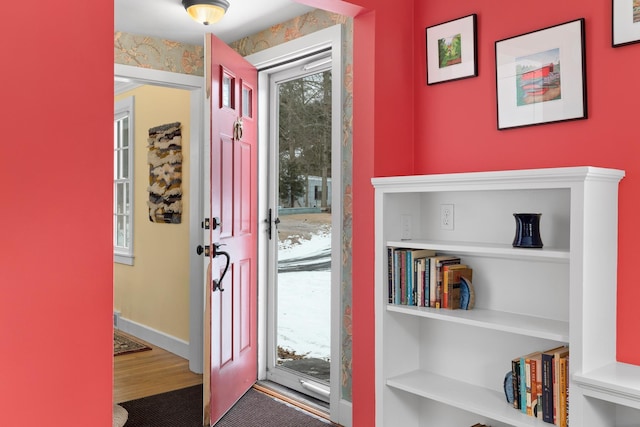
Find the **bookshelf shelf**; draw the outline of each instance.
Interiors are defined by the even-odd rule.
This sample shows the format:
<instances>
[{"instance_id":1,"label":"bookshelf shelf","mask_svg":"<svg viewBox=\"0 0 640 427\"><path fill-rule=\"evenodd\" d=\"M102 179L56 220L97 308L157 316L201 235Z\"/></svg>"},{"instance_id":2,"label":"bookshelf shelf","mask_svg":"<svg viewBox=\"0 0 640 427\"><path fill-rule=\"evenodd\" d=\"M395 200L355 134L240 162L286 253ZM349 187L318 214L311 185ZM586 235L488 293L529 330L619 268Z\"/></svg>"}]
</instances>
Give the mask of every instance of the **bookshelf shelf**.
<instances>
[{"instance_id":1,"label":"bookshelf shelf","mask_svg":"<svg viewBox=\"0 0 640 427\"><path fill-rule=\"evenodd\" d=\"M514 426L522 427L541 426L540 421L521 413L506 405L503 393L488 389L422 370L417 370L387 379L387 385L414 395L433 400L504 423Z\"/></svg>"},{"instance_id":2,"label":"bookshelf shelf","mask_svg":"<svg viewBox=\"0 0 640 427\"><path fill-rule=\"evenodd\" d=\"M410 247L418 249L432 249L443 252L461 254L472 254L499 257L532 260L554 260L558 262L564 262L568 263L570 254L568 250L555 249L546 247L542 249L533 249L515 248L510 244L475 242L449 242L441 240L428 240L408 239L406 240L390 240L387 244L388 246L403 247Z\"/></svg>"},{"instance_id":3,"label":"bookshelf shelf","mask_svg":"<svg viewBox=\"0 0 640 427\"><path fill-rule=\"evenodd\" d=\"M374 178L376 221L375 275L376 355L376 427L462 427L481 422L496 427L549 425L514 408L505 399L503 381L513 359L528 353L566 345L571 348L569 368L570 422L573 427L623 427L640 419L640 367L616 363L616 319L618 187L624 171L586 166L563 168ZM475 306L472 310L449 310L390 303L388 247L433 250L442 255L455 255L472 268ZM541 213L542 249L512 248L515 227L513 212ZM454 230L439 228L440 209L443 204L454 206Z\"/></svg>"},{"instance_id":4,"label":"bookshelf shelf","mask_svg":"<svg viewBox=\"0 0 640 427\"><path fill-rule=\"evenodd\" d=\"M561 342L569 342L569 323L567 322L486 309L460 310L450 310L390 304L386 307L389 312L401 313L407 315L428 318L466 325L479 328L483 328Z\"/></svg>"},{"instance_id":5,"label":"bookshelf shelf","mask_svg":"<svg viewBox=\"0 0 640 427\"><path fill-rule=\"evenodd\" d=\"M640 367L622 363L614 362L589 372L575 374L573 380L584 390L584 394L606 401L638 409L640 409Z\"/></svg>"}]
</instances>

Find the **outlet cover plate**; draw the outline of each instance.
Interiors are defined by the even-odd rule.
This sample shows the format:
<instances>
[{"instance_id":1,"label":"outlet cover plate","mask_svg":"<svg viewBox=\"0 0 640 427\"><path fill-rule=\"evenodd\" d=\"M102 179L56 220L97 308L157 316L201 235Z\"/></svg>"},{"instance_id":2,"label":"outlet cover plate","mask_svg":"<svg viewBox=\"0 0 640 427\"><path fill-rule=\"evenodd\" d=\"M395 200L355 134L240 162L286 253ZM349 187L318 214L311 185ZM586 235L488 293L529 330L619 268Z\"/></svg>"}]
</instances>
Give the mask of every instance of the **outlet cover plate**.
<instances>
[{"instance_id":1,"label":"outlet cover plate","mask_svg":"<svg viewBox=\"0 0 640 427\"><path fill-rule=\"evenodd\" d=\"M454 204L441 204L440 207L440 228L443 230L454 230Z\"/></svg>"}]
</instances>

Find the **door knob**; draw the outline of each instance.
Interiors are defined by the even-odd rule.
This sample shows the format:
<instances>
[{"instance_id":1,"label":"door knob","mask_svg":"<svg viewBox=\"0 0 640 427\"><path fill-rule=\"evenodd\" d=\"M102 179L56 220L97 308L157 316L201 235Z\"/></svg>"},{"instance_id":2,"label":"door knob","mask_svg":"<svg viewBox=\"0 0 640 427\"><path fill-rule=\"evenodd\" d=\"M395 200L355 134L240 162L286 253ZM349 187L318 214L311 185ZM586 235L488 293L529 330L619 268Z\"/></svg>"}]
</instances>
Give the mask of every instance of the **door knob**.
<instances>
[{"instance_id":1,"label":"door knob","mask_svg":"<svg viewBox=\"0 0 640 427\"><path fill-rule=\"evenodd\" d=\"M210 248L209 246L203 247L202 245L198 245L196 249L196 253L199 255L205 254L204 255L205 257L209 257L210 255Z\"/></svg>"}]
</instances>

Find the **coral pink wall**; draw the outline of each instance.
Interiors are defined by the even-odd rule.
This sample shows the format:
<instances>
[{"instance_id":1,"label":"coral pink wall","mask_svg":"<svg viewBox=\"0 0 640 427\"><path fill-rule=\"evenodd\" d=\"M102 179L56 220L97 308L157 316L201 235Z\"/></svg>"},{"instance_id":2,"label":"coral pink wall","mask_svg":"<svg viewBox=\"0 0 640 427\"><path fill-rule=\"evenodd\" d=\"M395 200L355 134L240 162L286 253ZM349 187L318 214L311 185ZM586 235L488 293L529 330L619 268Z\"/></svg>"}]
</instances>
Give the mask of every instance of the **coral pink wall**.
<instances>
[{"instance_id":1,"label":"coral pink wall","mask_svg":"<svg viewBox=\"0 0 640 427\"><path fill-rule=\"evenodd\" d=\"M353 419L355 427L374 426L374 353L373 277L371 262L373 258L373 192L369 179L374 176L585 165L619 168L627 171L620 188L620 229L618 297L618 360L640 365L640 345L634 335L640 324L640 312L634 308L640 290L635 284L632 265L639 256L640 229L633 225L638 206L640 160L640 144L636 143L635 98L640 92L637 70L640 65L640 44L613 49L611 45L611 2L560 1L545 0L523 12L520 3L507 0L487 0L482 2L406 1L399 3L380 0L352 0L363 9L357 11L354 21L354 93L353 284ZM496 124L495 41L583 17L585 18L588 104L589 119L499 131ZM429 86L425 82L425 27L471 14L478 14L479 77ZM340 11L341 0L325 1L335 12L348 13L348 8ZM311 4L316 0L297 0Z\"/></svg>"},{"instance_id":2,"label":"coral pink wall","mask_svg":"<svg viewBox=\"0 0 640 427\"><path fill-rule=\"evenodd\" d=\"M4 118L2 129L2 161L0 180L3 184L0 219L0 355L0 400L2 409L2 425L93 426L111 426L112 396L112 267L111 206L113 83L113 0L96 0L91 2L34 0L26 10L22 2L11 2L3 5L4 20L0 32L3 41L2 64Z\"/></svg>"},{"instance_id":3,"label":"coral pink wall","mask_svg":"<svg viewBox=\"0 0 640 427\"><path fill-rule=\"evenodd\" d=\"M640 228L635 226L635 217L640 207L640 145L638 141L638 123L637 98L640 94L638 71L640 64L640 44L611 48L611 2L558 1L544 0L523 12L520 3L506 0L488 0L472 5L465 2L416 2L415 27L415 57L420 59L415 68L416 107L415 128L415 173L430 173L587 165L624 169L627 173L620 185L619 219L618 319L617 342L618 361L640 365L640 345L637 339L640 317L637 305L640 294L634 266L639 256ZM588 119L497 131L496 119L495 41L565 22L585 17ZM478 14L479 77L429 86L424 83L424 27L471 14Z\"/></svg>"}]
</instances>

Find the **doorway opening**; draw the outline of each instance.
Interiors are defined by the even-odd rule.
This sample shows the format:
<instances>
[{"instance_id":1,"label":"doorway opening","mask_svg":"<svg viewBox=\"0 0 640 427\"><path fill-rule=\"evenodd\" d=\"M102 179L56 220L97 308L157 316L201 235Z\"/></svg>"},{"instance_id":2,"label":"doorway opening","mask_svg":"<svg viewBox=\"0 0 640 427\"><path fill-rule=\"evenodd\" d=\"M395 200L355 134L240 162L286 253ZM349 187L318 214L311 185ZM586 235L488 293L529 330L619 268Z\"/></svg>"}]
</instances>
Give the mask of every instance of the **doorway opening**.
<instances>
[{"instance_id":1,"label":"doorway opening","mask_svg":"<svg viewBox=\"0 0 640 427\"><path fill-rule=\"evenodd\" d=\"M119 64L115 64L114 71L115 95L149 86L178 89L188 91L189 127L189 149L187 161L190 165L188 184L190 193L199 194L202 190L202 181L200 177L204 168L202 152L205 138L203 122L205 115L203 101L204 83L201 77ZM183 284L189 288L189 300L182 303L182 312L188 319L180 318L182 322L188 321L189 335L188 340L177 338L169 333L158 330L117 315L114 316L114 326L151 344L154 348L159 347L188 360L189 375L201 375L203 371L203 316L201 308L204 300L202 285L204 278L204 265L202 257L190 256L187 265L182 268L188 269L188 281ZM183 216L183 222L188 221L188 249L195 248L202 240L202 230L200 226L203 210L201 197L189 197L188 202L188 218ZM146 208L143 202L135 208L141 210ZM146 147L144 142L141 146Z\"/></svg>"},{"instance_id":2,"label":"doorway opening","mask_svg":"<svg viewBox=\"0 0 640 427\"><path fill-rule=\"evenodd\" d=\"M259 210L264 228L259 241L259 378L304 399L322 403L333 421L342 422L341 412L350 412L346 407L341 409L340 364L341 357L342 209L342 71L342 27L337 25L246 57L259 71L260 169Z\"/></svg>"}]
</instances>

